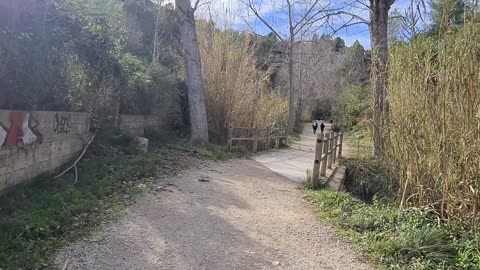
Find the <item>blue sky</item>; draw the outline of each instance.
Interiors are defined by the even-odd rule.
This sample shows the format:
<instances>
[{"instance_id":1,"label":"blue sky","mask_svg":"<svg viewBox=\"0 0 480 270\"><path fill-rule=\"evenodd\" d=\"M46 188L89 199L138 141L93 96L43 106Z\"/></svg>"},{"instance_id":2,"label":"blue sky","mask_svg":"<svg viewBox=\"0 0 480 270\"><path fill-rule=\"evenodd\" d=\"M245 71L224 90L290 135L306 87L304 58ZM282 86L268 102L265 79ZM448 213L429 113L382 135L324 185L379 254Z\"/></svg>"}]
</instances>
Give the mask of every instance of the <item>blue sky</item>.
<instances>
[{"instance_id":1,"label":"blue sky","mask_svg":"<svg viewBox=\"0 0 480 270\"><path fill-rule=\"evenodd\" d=\"M206 16L211 16L213 9L215 14L213 16L217 24L227 27L232 27L238 30L245 30L254 31L260 34L267 34L271 32L246 6L237 0L212 0L212 7ZM281 6L284 1L274 0L252 0L265 20L282 36L287 36L287 15L286 8ZM366 48L370 48L370 39L367 25L361 24L346 28L338 32L335 36L339 36L345 40L346 45L351 46L357 39ZM403 12L409 7L411 0L397 0L394 4L391 10L397 9ZM357 7L351 7L349 11L364 18L368 19L368 11ZM298 4L296 8L299 17L302 12L304 7ZM329 29L318 29L317 34L329 33ZM337 17L335 22L340 24L346 17Z\"/></svg>"},{"instance_id":2,"label":"blue sky","mask_svg":"<svg viewBox=\"0 0 480 270\"><path fill-rule=\"evenodd\" d=\"M351 46L358 39L362 45L367 48L370 48L370 39L367 25L362 25L354 26L347 28L336 35L343 38L348 46ZM410 6L411 0L397 0L392 7L391 10L397 9L402 12L404 12ZM364 17L369 17L366 13Z\"/></svg>"}]
</instances>

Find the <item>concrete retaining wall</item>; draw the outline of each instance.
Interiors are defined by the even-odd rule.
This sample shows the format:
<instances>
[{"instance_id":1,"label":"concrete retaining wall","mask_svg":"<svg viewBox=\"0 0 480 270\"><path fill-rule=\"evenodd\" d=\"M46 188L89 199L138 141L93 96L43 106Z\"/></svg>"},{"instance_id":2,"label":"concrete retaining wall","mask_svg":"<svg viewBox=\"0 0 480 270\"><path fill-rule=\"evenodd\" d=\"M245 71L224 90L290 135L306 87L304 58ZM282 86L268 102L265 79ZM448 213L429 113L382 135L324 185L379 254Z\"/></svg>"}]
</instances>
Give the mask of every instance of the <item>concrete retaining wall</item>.
<instances>
[{"instance_id":1,"label":"concrete retaining wall","mask_svg":"<svg viewBox=\"0 0 480 270\"><path fill-rule=\"evenodd\" d=\"M151 130L156 131L160 130L163 126L162 121L158 117L151 115L120 115L119 128L126 131L129 135L134 136L140 136L142 137Z\"/></svg>"},{"instance_id":2,"label":"concrete retaining wall","mask_svg":"<svg viewBox=\"0 0 480 270\"><path fill-rule=\"evenodd\" d=\"M74 158L81 151L84 141L88 140L89 136L89 118L87 113L61 112L37 111L30 112L24 111L18 111L0 110L0 191L6 188L31 179L43 173L52 171L58 168Z\"/></svg>"},{"instance_id":3,"label":"concrete retaining wall","mask_svg":"<svg viewBox=\"0 0 480 270\"><path fill-rule=\"evenodd\" d=\"M0 191L20 183L30 180L43 173L51 172L77 157L84 144L89 138L90 119L88 113L39 111L20 111L0 110ZM121 115L119 124L119 128L126 131L132 136L144 136L149 129L156 130L162 128L162 122L158 117L147 115Z\"/></svg>"}]
</instances>

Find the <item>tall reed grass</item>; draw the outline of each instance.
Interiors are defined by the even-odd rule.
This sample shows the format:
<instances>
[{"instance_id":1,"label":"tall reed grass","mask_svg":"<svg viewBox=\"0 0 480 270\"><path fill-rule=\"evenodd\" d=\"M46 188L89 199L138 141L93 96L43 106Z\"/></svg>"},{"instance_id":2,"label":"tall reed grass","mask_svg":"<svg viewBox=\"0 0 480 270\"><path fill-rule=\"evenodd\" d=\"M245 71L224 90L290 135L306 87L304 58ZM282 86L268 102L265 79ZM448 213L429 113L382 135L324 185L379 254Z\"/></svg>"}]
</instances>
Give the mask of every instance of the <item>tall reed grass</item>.
<instances>
[{"instance_id":1,"label":"tall reed grass","mask_svg":"<svg viewBox=\"0 0 480 270\"><path fill-rule=\"evenodd\" d=\"M436 211L441 216L448 219L471 224L478 221L479 208L480 170L480 24L470 24L458 31L449 33L440 39L420 38L406 45L397 46L392 49L389 65L389 135L388 152L386 160L398 178L400 185L399 199L401 206L427 207Z\"/></svg>"},{"instance_id":2,"label":"tall reed grass","mask_svg":"<svg viewBox=\"0 0 480 270\"><path fill-rule=\"evenodd\" d=\"M199 40L205 89L206 93L207 111L209 119L209 130L212 137L218 141L226 138L225 129L229 122L239 126L250 127L256 125L260 127L264 127L273 123L285 123L288 109L287 101L277 90L272 89L270 80L271 70L262 71L256 68L255 45L254 37L247 34L240 34L231 30L223 31L214 28L211 24L199 23Z\"/></svg>"}]
</instances>

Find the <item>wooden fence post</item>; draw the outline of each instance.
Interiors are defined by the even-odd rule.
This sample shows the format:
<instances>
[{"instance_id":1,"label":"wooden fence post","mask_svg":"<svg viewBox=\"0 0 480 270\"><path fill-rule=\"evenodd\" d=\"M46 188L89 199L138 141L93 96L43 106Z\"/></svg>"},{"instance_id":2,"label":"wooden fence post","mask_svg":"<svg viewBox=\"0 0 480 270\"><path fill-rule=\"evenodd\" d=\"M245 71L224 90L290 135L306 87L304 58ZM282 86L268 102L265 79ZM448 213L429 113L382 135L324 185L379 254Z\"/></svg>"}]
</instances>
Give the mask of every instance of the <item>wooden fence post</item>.
<instances>
[{"instance_id":1,"label":"wooden fence post","mask_svg":"<svg viewBox=\"0 0 480 270\"><path fill-rule=\"evenodd\" d=\"M253 130L253 135L254 139L253 144L253 153L257 153L258 141L257 137L258 137L257 131L257 127L255 126Z\"/></svg>"},{"instance_id":2,"label":"wooden fence post","mask_svg":"<svg viewBox=\"0 0 480 270\"><path fill-rule=\"evenodd\" d=\"M334 137L333 142L334 142L333 153L333 161L334 165L336 163L337 147L338 137L338 133L334 133Z\"/></svg>"},{"instance_id":3,"label":"wooden fence post","mask_svg":"<svg viewBox=\"0 0 480 270\"><path fill-rule=\"evenodd\" d=\"M267 135L266 146L266 150L269 151L270 149L271 138L270 140L271 133L271 128L270 124L267 128Z\"/></svg>"},{"instance_id":4,"label":"wooden fence post","mask_svg":"<svg viewBox=\"0 0 480 270\"><path fill-rule=\"evenodd\" d=\"M327 168L330 169L332 168L333 154L333 133L329 133L328 136L329 140L329 144L327 158Z\"/></svg>"},{"instance_id":5,"label":"wooden fence post","mask_svg":"<svg viewBox=\"0 0 480 270\"><path fill-rule=\"evenodd\" d=\"M227 149L230 150L231 150L233 141L232 138L233 138L234 124L232 123L229 124L228 134Z\"/></svg>"},{"instance_id":6,"label":"wooden fence post","mask_svg":"<svg viewBox=\"0 0 480 270\"><path fill-rule=\"evenodd\" d=\"M228 123L227 146L227 150L232 150L234 141L244 141L253 142L252 148L252 152L257 153L259 149L258 148L258 143L259 141L267 145L260 150L271 150L272 139L276 140L275 141L275 149L279 149L283 139L286 143L287 137L287 129L275 128L272 124L264 128L259 128L255 125L253 128L247 127L235 127L233 123ZM237 135L235 138L235 128L238 130L243 130L247 131L247 135ZM265 136L264 132L268 133Z\"/></svg>"},{"instance_id":7,"label":"wooden fence post","mask_svg":"<svg viewBox=\"0 0 480 270\"><path fill-rule=\"evenodd\" d=\"M322 148L323 152L320 159L321 163L320 176L326 176L327 158L329 145L328 134L326 134L326 135L323 139L323 144ZM323 134L322 135L323 137Z\"/></svg>"},{"instance_id":8,"label":"wooden fence post","mask_svg":"<svg viewBox=\"0 0 480 270\"><path fill-rule=\"evenodd\" d=\"M323 149L322 150L323 142L323 134L318 134L317 137L315 149L315 157L313 169L312 174L312 184L314 189L319 188L320 186L319 176L320 170L320 165L322 153Z\"/></svg>"},{"instance_id":9,"label":"wooden fence post","mask_svg":"<svg viewBox=\"0 0 480 270\"><path fill-rule=\"evenodd\" d=\"M277 132L275 140L275 149L279 149L280 147L280 138L281 134L280 136L281 129L279 128L277 128Z\"/></svg>"},{"instance_id":10,"label":"wooden fence post","mask_svg":"<svg viewBox=\"0 0 480 270\"><path fill-rule=\"evenodd\" d=\"M343 137L343 132L340 132L339 141L339 145L338 158L341 158L342 157L342 153Z\"/></svg>"}]
</instances>

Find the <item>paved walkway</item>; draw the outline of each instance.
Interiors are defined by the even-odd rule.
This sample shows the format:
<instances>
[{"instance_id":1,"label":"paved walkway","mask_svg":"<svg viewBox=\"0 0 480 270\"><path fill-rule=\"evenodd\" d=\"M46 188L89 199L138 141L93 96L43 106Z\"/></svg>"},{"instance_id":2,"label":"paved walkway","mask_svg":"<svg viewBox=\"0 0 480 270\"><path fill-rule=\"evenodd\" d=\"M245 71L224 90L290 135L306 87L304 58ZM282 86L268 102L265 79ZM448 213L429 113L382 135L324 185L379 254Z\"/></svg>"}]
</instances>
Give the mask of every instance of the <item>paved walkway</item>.
<instances>
[{"instance_id":1,"label":"paved walkway","mask_svg":"<svg viewBox=\"0 0 480 270\"><path fill-rule=\"evenodd\" d=\"M278 150L274 150L261 152L251 158L273 171L295 182L302 182L306 180L307 172L307 168L311 172L314 163L316 134L315 136L311 127L311 123L305 123L299 140L294 142L291 147ZM332 125L327 123L326 124L325 133L332 132ZM327 177L333 172L328 168L326 173Z\"/></svg>"}]
</instances>

